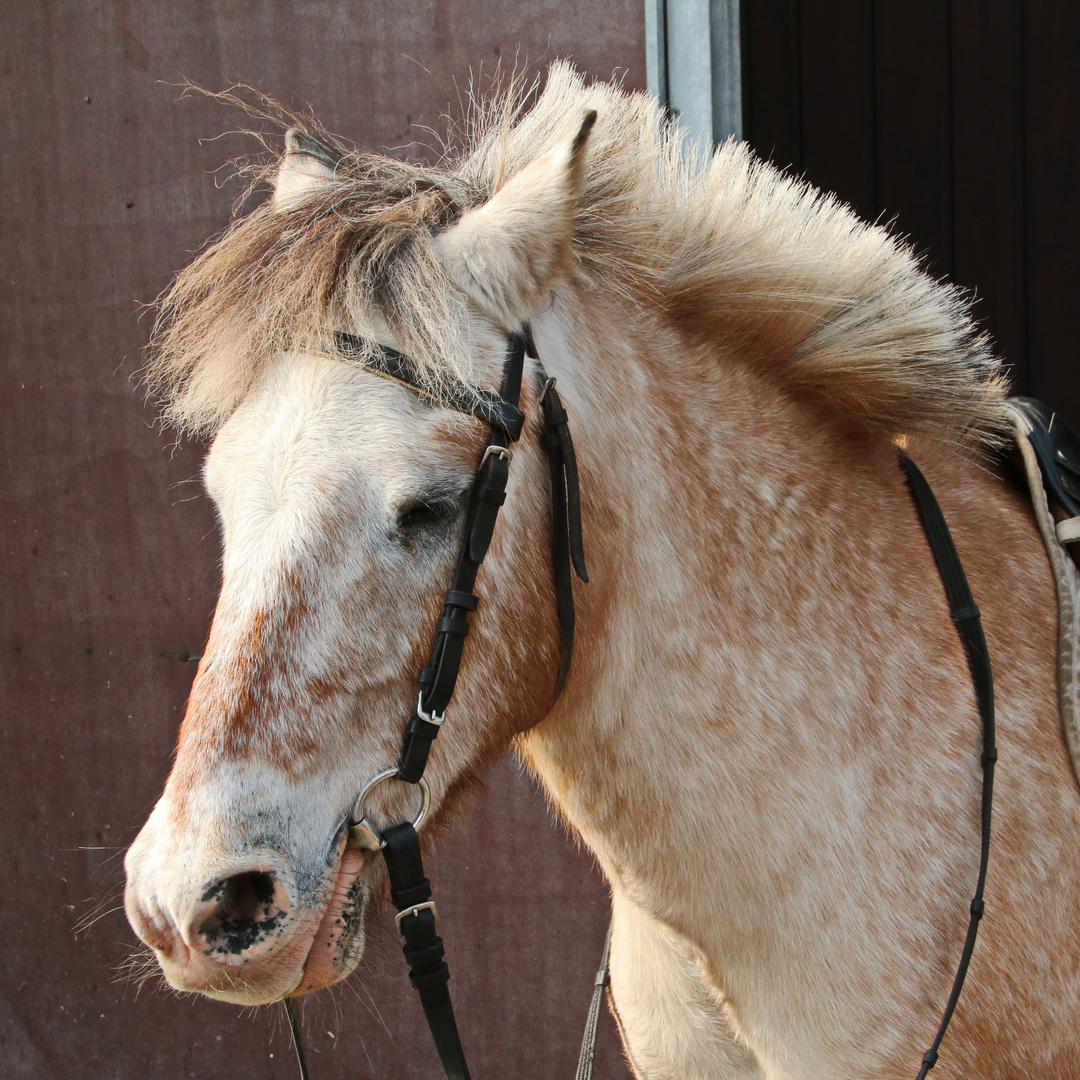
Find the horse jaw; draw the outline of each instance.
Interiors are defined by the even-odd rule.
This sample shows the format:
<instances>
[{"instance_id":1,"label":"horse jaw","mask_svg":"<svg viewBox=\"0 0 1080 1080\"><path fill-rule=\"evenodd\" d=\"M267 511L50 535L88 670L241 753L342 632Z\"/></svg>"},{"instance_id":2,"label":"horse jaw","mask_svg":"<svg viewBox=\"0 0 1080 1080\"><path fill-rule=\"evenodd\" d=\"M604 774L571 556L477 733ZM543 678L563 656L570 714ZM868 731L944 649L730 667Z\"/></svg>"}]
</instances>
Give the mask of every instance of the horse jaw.
<instances>
[{"instance_id":1,"label":"horse jaw","mask_svg":"<svg viewBox=\"0 0 1080 1080\"><path fill-rule=\"evenodd\" d=\"M435 239L436 250L450 279L487 315L506 332L515 330L541 308L551 291L572 269L571 245L584 173L584 150L597 113L588 112L574 138L540 156L505 183L487 203L464 214L459 222Z\"/></svg>"}]
</instances>

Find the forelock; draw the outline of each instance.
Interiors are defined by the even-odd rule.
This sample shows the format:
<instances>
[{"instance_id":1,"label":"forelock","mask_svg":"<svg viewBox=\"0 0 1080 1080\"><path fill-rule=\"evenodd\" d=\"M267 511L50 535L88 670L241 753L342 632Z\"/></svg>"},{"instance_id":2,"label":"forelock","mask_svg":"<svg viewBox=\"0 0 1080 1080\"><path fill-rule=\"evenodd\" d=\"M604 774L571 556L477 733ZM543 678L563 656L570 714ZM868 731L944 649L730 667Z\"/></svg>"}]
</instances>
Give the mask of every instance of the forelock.
<instances>
[{"instance_id":1,"label":"forelock","mask_svg":"<svg viewBox=\"0 0 1080 1080\"><path fill-rule=\"evenodd\" d=\"M443 273L431 239L485 195L453 173L364 153L343 156L330 183L278 210L268 202L236 221L184 269L161 299L147 367L148 381L164 400L166 418L185 430L211 435L261 377L275 356L294 351L336 352L333 335L338 329L373 337L380 321L388 327L434 393L449 378L471 386L478 375L466 341L464 303Z\"/></svg>"}]
</instances>

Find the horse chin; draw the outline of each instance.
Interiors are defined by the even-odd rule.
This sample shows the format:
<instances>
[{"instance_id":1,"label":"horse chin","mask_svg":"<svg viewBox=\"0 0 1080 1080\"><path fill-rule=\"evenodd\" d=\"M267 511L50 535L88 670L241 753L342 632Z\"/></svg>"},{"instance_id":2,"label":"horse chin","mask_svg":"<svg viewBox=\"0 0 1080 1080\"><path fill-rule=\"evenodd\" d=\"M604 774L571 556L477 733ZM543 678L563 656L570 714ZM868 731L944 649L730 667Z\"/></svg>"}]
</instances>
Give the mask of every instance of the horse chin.
<instances>
[{"instance_id":1,"label":"horse chin","mask_svg":"<svg viewBox=\"0 0 1080 1080\"><path fill-rule=\"evenodd\" d=\"M251 960L238 953L234 962L221 962L220 957L213 959L185 945L181 955L175 947L168 956L161 950L155 950L161 968L167 982L175 989L238 1005L254 1006L272 1003L294 992L296 986L303 981L303 972L311 952L308 943L313 928L317 925L318 913L313 911L304 913L292 922L282 943L271 955Z\"/></svg>"},{"instance_id":2,"label":"horse chin","mask_svg":"<svg viewBox=\"0 0 1080 1080\"><path fill-rule=\"evenodd\" d=\"M360 961L364 947L364 917L371 888L364 880L363 871L367 862L367 852L350 848L343 852L329 900L313 938L297 984L286 996L301 996L332 985L351 974Z\"/></svg>"}]
</instances>

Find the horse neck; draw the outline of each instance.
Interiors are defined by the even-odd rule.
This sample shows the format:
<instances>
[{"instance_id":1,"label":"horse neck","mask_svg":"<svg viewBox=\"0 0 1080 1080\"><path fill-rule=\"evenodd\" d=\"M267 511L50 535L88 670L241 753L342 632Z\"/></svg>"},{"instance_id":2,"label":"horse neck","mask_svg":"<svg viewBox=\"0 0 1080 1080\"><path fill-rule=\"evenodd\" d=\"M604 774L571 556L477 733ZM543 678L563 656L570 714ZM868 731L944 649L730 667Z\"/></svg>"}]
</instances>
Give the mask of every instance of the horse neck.
<instances>
[{"instance_id":1,"label":"horse neck","mask_svg":"<svg viewBox=\"0 0 1080 1080\"><path fill-rule=\"evenodd\" d=\"M947 618L931 644L892 626L888 642L860 634L868 610L895 610L898 590L917 605L940 589L893 560L897 533L920 544L893 450L831 427L807 404L797 402L723 346L690 345L656 323L565 316L557 310L536 327L540 352L560 382L580 456L590 583L577 589L579 617L573 670L559 702L546 719L522 739L523 752L560 807L613 877L629 885L660 844L727 843L746 848L748 873L761 838L745 822L762 814L759 799L782 769L828 772L814 780L824 813L841 788L853 741L885 764L886 739L905 741L910 702L897 684L896 657L906 664L925 647L949 651ZM874 721L883 745L866 749L866 697L881 703ZM963 684L941 691L963 695Z\"/></svg>"}]
</instances>

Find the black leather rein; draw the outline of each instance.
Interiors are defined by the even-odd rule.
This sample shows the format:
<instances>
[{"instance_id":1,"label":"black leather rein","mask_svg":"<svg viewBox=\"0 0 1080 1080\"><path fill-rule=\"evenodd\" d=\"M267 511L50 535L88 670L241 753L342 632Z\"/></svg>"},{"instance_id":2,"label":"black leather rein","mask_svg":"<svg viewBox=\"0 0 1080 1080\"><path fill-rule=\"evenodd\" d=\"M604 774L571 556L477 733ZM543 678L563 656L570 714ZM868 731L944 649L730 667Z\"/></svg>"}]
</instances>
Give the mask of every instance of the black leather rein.
<instances>
[{"instance_id":1,"label":"black leather rein","mask_svg":"<svg viewBox=\"0 0 1080 1080\"><path fill-rule=\"evenodd\" d=\"M906 453L899 452L900 464L905 473L944 588L951 616L964 647L982 726L982 748L980 759L982 774L980 862L975 892L970 905L970 918L961 957L944 1013L932 1043L924 1055L917 1080L923 1080L937 1062L939 1048L953 1015L965 981L980 923L985 910L984 893L989 857L994 774L998 753L996 746L993 678L991 664L980 615L943 513L926 478Z\"/></svg>"},{"instance_id":2,"label":"black leather rein","mask_svg":"<svg viewBox=\"0 0 1080 1080\"><path fill-rule=\"evenodd\" d=\"M357 798L349 826L358 844L383 851L411 982L416 989L448 1080L470 1080L448 990L449 972L437 926L430 882L424 875L417 826L427 811L428 793L424 773L432 745L439 733L459 675L470 615L480 602L473 590L505 498L511 458L510 444L521 436L525 418L519 406L526 355L537 362L537 389L544 422L541 440L549 458L552 494L554 581L562 639L559 690L570 666L574 632L573 573L587 582L582 536L578 471L567 415L555 390L555 380L546 377L527 328L508 336L501 391L480 393L451 383L435 394L426 389L412 364L399 352L339 332L336 343L343 354L370 371L396 381L440 404L480 418L491 430L468 497L462 543L436 628L430 661L418 674L418 703L406 725L398 766L372 779ZM905 453L898 454L934 558L968 662L982 725L982 797L980 865L965 944L946 1008L932 1044L923 1057L917 1080L923 1080L934 1064L963 987L985 905L983 898L989 853L995 748L993 680L979 613L940 507L925 477ZM377 784L390 778L419 786L424 802L417 818L376 831L364 816L364 799ZM590 1073L600 995L606 984L610 929L579 1062L579 1078ZM308 1080L296 1014L288 999L286 1003L302 1078Z\"/></svg>"}]
</instances>

